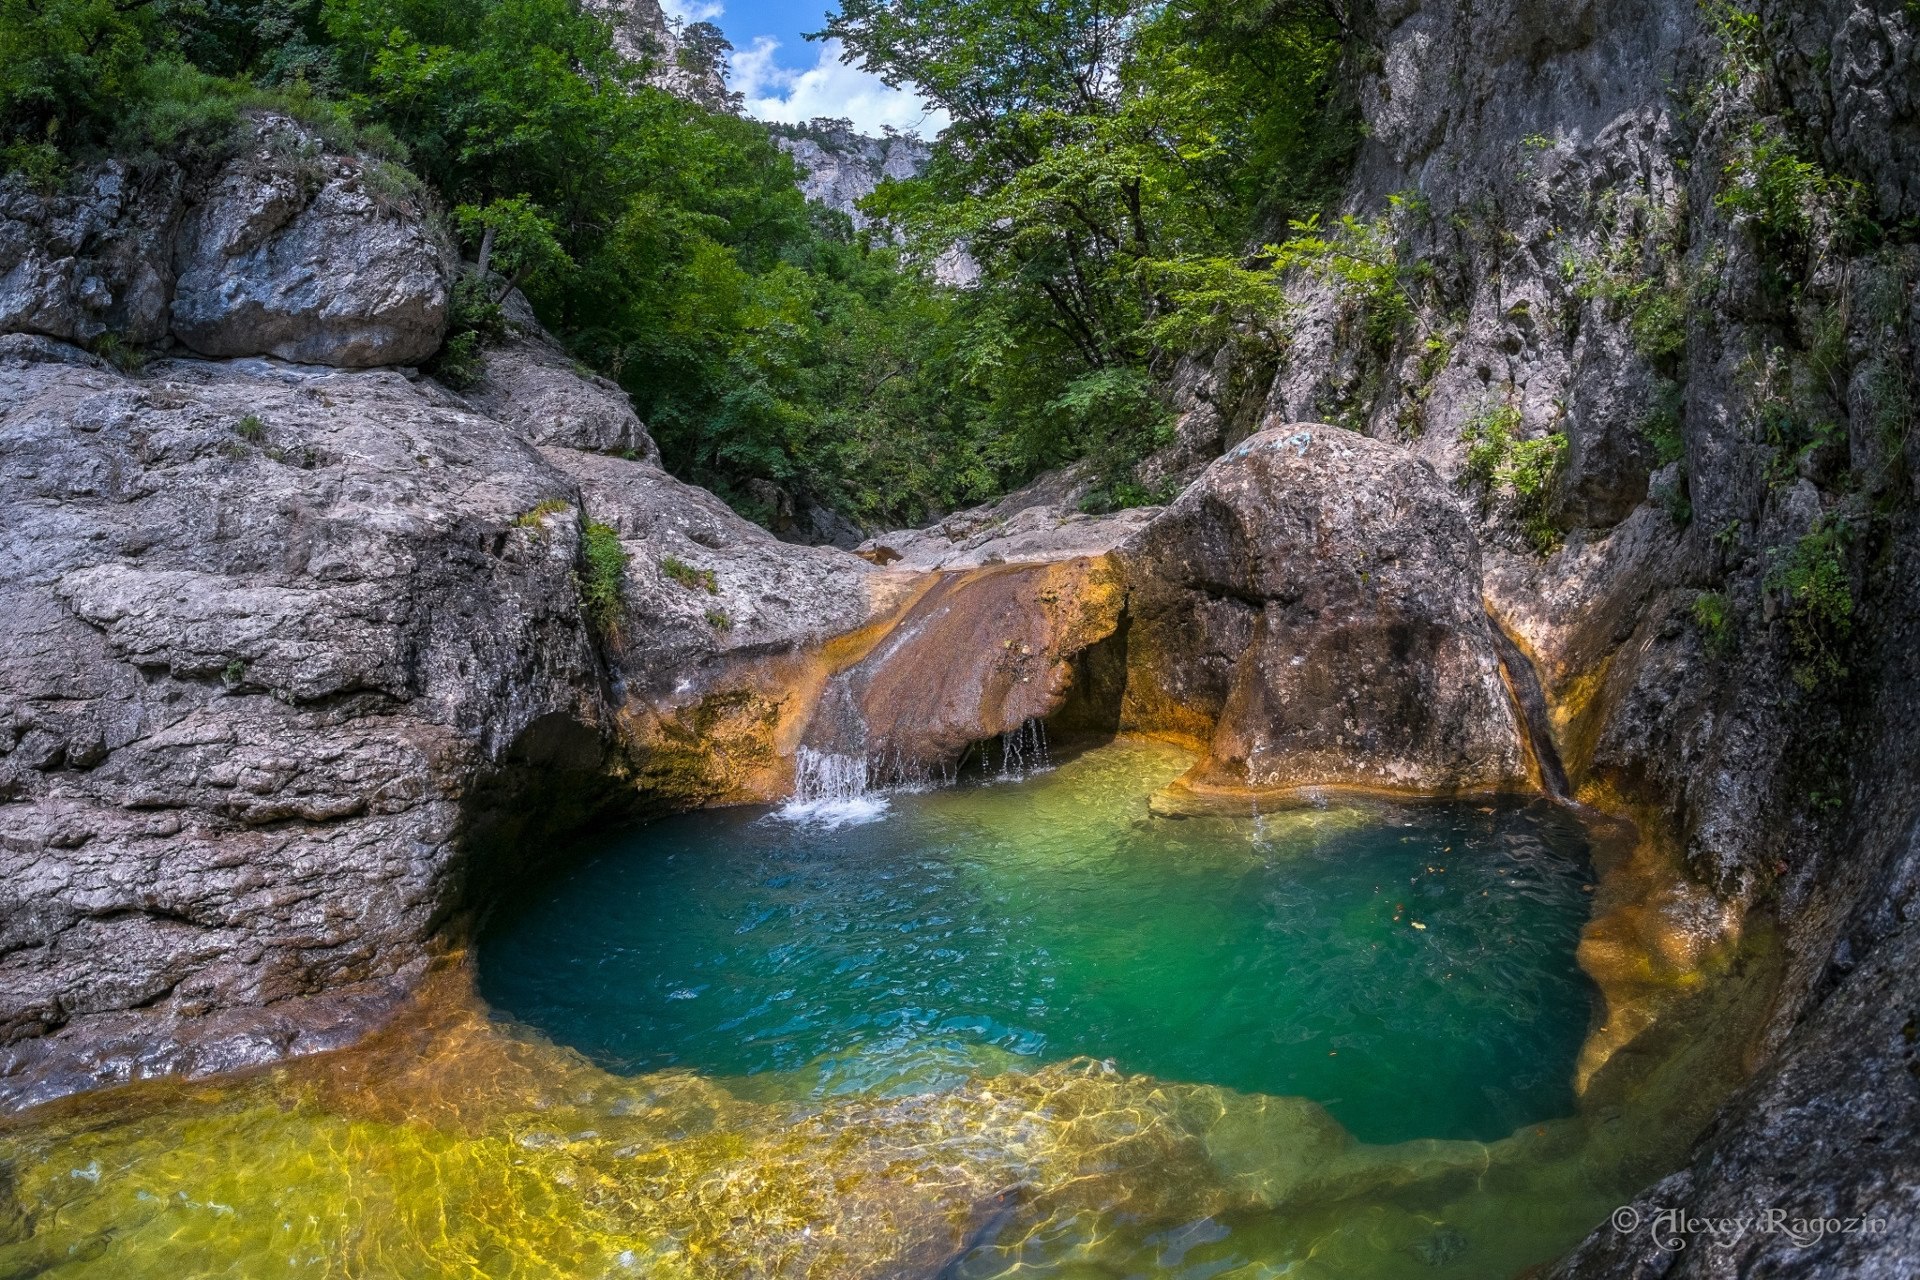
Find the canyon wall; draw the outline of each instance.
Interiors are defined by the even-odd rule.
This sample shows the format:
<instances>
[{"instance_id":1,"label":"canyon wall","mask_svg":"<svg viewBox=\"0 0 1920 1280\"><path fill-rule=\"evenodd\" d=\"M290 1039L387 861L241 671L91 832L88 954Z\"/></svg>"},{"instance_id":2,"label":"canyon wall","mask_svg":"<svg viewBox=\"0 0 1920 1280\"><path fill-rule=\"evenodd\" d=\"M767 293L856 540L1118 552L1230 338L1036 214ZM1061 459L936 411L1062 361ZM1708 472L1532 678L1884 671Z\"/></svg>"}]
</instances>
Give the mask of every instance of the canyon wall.
<instances>
[{"instance_id":1,"label":"canyon wall","mask_svg":"<svg viewBox=\"0 0 1920 1280\"><path fill-rule=\"evenodd\" d=\"M1385 0L1356 16L1369 51L1357 91L1368 129L1343 206L1356 220L1344 233L1394 247L1403 296L1372 295L1335 271L1304 273L1291 289L1290 346L1273 375L1230 358L1183 369L1181 441L1152 466L1184 480L1257 425L1316 419L1351 427L1429 464L1478 532L1488 608L1537 665L1573 786L1585 800L1635 811L1693 885L1643 926L1697 956L1777 922L1787 964L1772 1017L1750 1049L1755 1082L1729 1105L1688 1169L1646 1193L1639 1211L1887 1218L1892 1233L1837 1235L1805 1248L1776 1233L1690 1234L1682 1252L1603 1227L1558 1272L1567 1275L1907 1275L1920 1265L1920 1058L1916 1057L1915 889L1920 883L1920 694L1916 689L1920 348L1916 16L1894 0L1719 6L1680 0L1586 0L1564 5Z\"/></svg>"}]
</instances>

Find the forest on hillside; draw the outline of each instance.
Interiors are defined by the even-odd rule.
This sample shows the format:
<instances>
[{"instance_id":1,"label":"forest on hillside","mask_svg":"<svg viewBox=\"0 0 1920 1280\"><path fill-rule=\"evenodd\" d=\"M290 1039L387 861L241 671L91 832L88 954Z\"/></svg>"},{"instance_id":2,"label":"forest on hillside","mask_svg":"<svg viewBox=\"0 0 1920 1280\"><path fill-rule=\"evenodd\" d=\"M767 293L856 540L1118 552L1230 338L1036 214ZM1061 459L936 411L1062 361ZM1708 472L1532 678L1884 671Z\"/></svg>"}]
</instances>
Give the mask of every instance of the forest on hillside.
<instances>
[{"instance_id":1,"label":"forest on hillside","mask_svg":"<svg viewBox=\"0 0 1920 1280\"><path fill-rule=\"evenodd\" d=\"M615 51L608 25L566 0L0 0L0 167L43 192L61 189L79 166L110 154L136 167L210 165L234 149L247 112L288 111L333 146L373 153L394 196L424 196L464 251L522 287L544 324L584 363L626 387L676 475L713 489L753 517L759 480L829 505L871 528L910 524L1010 489L1046 469L1085 460L1094 474L1093 509L1159 500L1134 467L1169 437L1169 378L1180 355L1233 343L1277 344L1281 274L1302 266L1339 277L1371 325L1389 328L1405 305L1391 227L1331 218L1324 209L1360 135L1340 67L1351 43L1333 0L1072 0L1043 8L1012 0L846 0L826 27L863 66L895 84L913 84L952 119L918 178L886 183L863 205L875 224L857 233L846 216L806 203L766 126L670 96ZM435 373L452 386L474 379L502 322L495 293L465 281ZM929 265L959 246L980 265L979 281L961 289L935 281Z\"/></svg>"}]
</instances>

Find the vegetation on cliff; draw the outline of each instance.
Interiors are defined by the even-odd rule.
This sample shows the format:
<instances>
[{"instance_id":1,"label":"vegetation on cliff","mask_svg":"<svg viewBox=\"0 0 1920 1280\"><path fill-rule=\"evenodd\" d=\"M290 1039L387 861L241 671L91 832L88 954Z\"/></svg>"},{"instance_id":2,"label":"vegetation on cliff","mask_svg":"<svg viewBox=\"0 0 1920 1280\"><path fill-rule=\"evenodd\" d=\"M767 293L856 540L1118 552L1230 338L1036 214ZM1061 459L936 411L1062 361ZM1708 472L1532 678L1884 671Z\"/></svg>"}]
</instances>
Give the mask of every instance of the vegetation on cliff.
<instances>
[{"instance_id":1,"label":"vegetation on cliff","mask_svg":"<svg viewBox=\"0 0 1920 1280\"><path fill-rule=\"evenodd\" d=\"M1331 127L1341 32L1325 5L1211 0L1049 8L942 1L846 5L832 27L871 68L922 84L956 119L924 179L883 188L872 205L889 228L867 235L799 196L793 164L759 124L671 97L616 52L608 24L565 0L0 0L0 149L6 169L43 190L59 189L79 162L99 156L191 162L226 151L245 112L269 108L298 115L333 144L384 157L372 179L401 193L431 187L470 257L486 253L582 360L622 382L651 426L670 468L752 510L755 480L803 490L869 523L904 523L1001 490L1050 465L1095 458L1109 504L1142 500L1127 468L1160 440L1166 416L1156 378L1183 349L1275 307L1276 262L1242 252L1266 227L1311 214L1354 136ZM469 306L437 368L454 385L479 380L493 317ZM979 288L942 287L924 269L942 250L965 244L986 270Z\"/></svg>"}]
</instances>

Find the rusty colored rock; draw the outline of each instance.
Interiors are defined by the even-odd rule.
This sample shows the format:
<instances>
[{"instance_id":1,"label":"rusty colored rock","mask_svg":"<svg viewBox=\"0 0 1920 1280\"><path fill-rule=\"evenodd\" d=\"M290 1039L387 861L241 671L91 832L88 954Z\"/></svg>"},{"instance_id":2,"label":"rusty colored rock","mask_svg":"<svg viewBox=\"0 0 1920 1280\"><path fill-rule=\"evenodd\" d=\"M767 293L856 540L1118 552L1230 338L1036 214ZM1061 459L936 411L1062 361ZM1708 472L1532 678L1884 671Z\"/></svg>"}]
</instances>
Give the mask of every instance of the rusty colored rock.
<instances>
[{"instance_id":1,"label":"rusty colored rock","mask_svg":"<svg viewBox=\"0 0 1920 1280\"><path fill-rule=\"evenodd\" d=\"M865 755L884 772L907 776L952 764L975 741L1014 731L1059 709L1072 685L1072 657L1115 632L1126 599L1119 566L1110 555L1039 564L1001 565L939 576L870 650L831 679L805 737L816 750Z\"/></svg>"}]
</instances>

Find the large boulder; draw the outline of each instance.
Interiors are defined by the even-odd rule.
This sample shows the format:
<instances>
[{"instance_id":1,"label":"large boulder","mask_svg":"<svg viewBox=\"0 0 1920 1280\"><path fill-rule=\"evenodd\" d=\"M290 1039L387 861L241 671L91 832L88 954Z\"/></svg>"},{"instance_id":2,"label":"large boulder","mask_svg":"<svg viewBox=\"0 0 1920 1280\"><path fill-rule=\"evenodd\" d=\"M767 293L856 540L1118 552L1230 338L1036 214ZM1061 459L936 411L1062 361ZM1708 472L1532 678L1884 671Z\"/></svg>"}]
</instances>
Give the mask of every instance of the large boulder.
<instances>
[{"instance_id":1,"label":"large boulder","mask_svg":"<svg viewBox=\"0 0 1920 1280\"><path fill-rule=\"evenodd\" d=\"M458 904L476 778L571 728L587 768L598 769L601 667L576 596L577 519L535 529L520 517L543 503L578 511L576 489L512 430L460 408L434 386L397 375L166 359L134 379L67 345L17 335L0 338L0 923L0 1105L146 1071L205 1069L335 1043L357 1023L342 1006L355 993L377 1005L426 958L431 939ZM238 1030L234 1010L279 1010Z\"/></svg>"},{"instance_id":2,"label":"large boulder","mask_svg":"<svg viewBox=\"0 0 1920 1280\"><path fill-rule=\"evenodd\" d=\"M247 151L228 163L208 195L189 215L181 235L172 317L173 334L193 350L216 358L265 353L298 362L350 367L415 364L433 355L444 338L453 261L450 251L423 215L420 195L400 168L366 156L329 154L318 138L281 119L262 121Z\"/></svg>"},{"instance_id":3,"label":"large boulder","mask_svg":"<svg viewBox=\"0 0 1920 1280\"><path fill-rule=\"evenodd\" d=\"M445 335L454 256L428 210L419 182L396 164L332 147L293 120L268 114L252 120L238 152L211 174L171 164L138 171L116 160L96 164L53 195L36 191L17 175L0 179L0 333L27 333L90 345L110 337L124 346L155 351L176 343L215 358L269 355L303 363L353 368L418 364L436 353Z\"/></svg>"},{"instance_id":4,"label":"large boulder","mask_svg":"<svg viewBox=\"0 0 1920 1280\"><path fill-rule=\"evenodd\" d=\"M1478 544L1456 500L1426 465L1398 448L1335 427L1297 424L1267 428L1231 451L1126 547L1131 588L1124 726L1186 738L1206 754L1185 781L1192 790L1287 790L1338 785L1425 794L1524 786L1527 758L1483 606Z\"/></svg>"}]
</instances>

